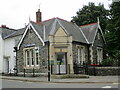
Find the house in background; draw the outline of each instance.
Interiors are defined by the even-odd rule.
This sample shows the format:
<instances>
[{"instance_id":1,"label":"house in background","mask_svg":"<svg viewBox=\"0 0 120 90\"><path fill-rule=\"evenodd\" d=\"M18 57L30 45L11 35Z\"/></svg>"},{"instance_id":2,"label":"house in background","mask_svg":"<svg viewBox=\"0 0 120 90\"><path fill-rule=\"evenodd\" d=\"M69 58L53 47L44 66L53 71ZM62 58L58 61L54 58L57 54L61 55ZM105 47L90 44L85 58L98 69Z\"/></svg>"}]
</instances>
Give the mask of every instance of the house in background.
<instances>
[{"instance_id":1,"label":"house in background","mask_svg":"<svg viewBox=\"0 0 120 90\"><path fill-rule=\"evenodd\" d=\"M0 73L11 73L9 72L14 73L14 69L16 66L16 53L14 52L14 48L15 46L18 42L23 33L23 29L17 30L9 28L4 25L3 24L0 28Z\"/></svg>"},{"instance_id":2,"label":"house in background","mask_svg":"<svg viewBox=\"0 0 120 90\"><path fill-rule=\"evenodd\" d=\"M38 11L36 13L36 22L30 21L26 28L25 29L21 38L19 42L16 46L17 50L16 48L17 59L16 61L18 72L19 73L24 72L24 69L26 69L26 72L32 72L34 67L35 71L35 73L47 73L48 71L48 60L50 60L51 68L51 73L54 74L70 74L75 73L76 69L85 64L101 64L101 63L103 59L103 49L105 44L105 40L101 29L99 23L99 22L83 26L80 26L80 27L75 24L59 18L53 18L45 21L41 21L41 13L39 8Z\"/></svg>"}]
</instances>

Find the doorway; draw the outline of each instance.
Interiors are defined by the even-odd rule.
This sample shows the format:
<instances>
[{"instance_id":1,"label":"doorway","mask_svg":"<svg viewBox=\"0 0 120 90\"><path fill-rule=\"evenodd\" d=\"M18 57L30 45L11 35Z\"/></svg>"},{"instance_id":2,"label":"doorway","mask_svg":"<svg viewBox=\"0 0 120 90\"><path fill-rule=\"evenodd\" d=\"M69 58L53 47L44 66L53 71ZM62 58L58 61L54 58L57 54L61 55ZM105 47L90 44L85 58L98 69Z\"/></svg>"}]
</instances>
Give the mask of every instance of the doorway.
<instances>
[{"instance_id":1,"label":"doorway","mask_svg":"<svg viewBox=\"0 0 120 90\"><path fill-rule=\"evenodd\" d=\"M65 53L61 52L63 53L55 53L56 61L56 74L67 74L67 53Z\"/></svg>"}]
</instances>

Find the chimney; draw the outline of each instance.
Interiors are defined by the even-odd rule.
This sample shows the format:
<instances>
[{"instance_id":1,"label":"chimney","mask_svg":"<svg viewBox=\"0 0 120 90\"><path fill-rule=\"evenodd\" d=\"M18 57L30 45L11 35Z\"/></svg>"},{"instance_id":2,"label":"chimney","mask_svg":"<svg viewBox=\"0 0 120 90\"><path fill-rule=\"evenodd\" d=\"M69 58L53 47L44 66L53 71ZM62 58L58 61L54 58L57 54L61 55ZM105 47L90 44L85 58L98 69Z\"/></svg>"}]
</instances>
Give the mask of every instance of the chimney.
<instances>
[{"instance_id":1,"label":"chimney","mask_svg":"<svg viewBox=\"0 0 120 90\"><path fill-rule=\"evenodd\" d=\"M41 13L39 8L38 11L36 13L36 23L40 23L42 21L41 18Z\"/></svg>"},{"instance_id":2,"label":"chimney","mask_svg":"<svg viewBox=\"0 0 120 90\"><path fill-rule=\"evenodd\" d=\"M3 28L9 29L10 28L5 25L1 25L2 29Z\"/></svg>"}]
</instances>

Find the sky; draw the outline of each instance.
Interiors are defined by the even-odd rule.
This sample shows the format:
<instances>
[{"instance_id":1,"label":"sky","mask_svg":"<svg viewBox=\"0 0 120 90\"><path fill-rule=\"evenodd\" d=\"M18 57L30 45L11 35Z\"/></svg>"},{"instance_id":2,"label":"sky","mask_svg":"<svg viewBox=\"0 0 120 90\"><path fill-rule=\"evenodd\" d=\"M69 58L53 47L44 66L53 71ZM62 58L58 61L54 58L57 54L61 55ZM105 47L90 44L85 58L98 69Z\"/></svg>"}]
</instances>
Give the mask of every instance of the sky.
<instances>
[{"instance_id":1,"label":"sky","mask_svg":"<svg viewBox=\"0 0 120 90\"><path fill-rule=\"evenodd\" d=\"M29 23L29 18L32 21L36 21L36 11L40 8L41 13L42 11L42 21L55 17L58 17L64 19L68 21L71 21L72 18L70 17L76 16L76 12L84 6L82 5L88 5L89 2L94 2L96 6L97 5L100 3L104 4L104 7L107 9L109 9L109 5L113 2L110 0L0 0L0 26L2 25L6 25L8 27L15 29L24 28L22 27L26 26L24 25Z\"/></svg>"}]
</instances>

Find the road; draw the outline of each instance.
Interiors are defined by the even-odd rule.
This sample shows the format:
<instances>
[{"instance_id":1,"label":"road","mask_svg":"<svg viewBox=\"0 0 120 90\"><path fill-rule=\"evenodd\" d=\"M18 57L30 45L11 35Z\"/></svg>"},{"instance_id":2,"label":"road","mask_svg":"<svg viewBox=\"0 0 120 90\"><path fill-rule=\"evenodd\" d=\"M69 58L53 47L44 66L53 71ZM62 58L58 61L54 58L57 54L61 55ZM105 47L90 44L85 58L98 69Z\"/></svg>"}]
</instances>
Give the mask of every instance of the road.
<instances>
[{"instance_id":1,"label":"road","mask_svg":"<svg viewBox=\"0 0 120 90\"><path fill-rule=\"evenodd\" d=\"M50 83L36 82L27 82L23 81L9 80L2 80L2 88L118 88L118 83L103 83L105 84L101 83Z\"/></svg>"}]
</instances>

